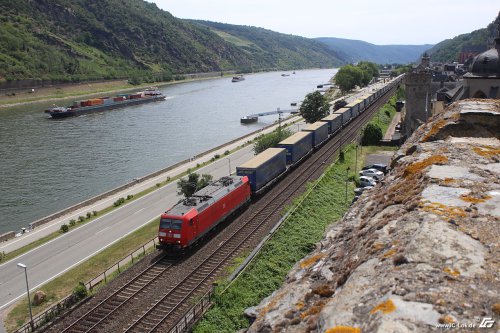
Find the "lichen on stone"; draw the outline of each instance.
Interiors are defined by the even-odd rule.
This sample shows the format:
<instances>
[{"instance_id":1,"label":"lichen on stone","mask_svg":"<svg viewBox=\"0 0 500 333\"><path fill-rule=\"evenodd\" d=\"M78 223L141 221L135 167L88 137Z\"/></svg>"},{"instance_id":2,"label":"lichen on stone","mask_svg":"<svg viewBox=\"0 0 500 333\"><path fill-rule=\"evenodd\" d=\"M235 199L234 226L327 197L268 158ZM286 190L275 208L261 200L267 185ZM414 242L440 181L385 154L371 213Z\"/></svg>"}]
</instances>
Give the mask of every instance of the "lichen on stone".
<instances>
[{"instance_id":1,"label":"lichen on stone","mask_svg":"<svg viewBox=\"0 0 500 333\"><path fill-rule=\"evenodd\" d=\"M335 326L335 327L327 329L325 332L326 333L361 333L361 329L357 327L347 326Z\"/></svg>"},{"instance_id":2,"label":"lichen on stone","mask_svg":"<svg viewBox=\"0 0 500 333\"><path fill-rule=\"evenodd\" d=\"M396 307L394 303L391 299L387 299L387 300L375 306L370 312L371 314L375 314L376 312L380 312L384 314L387 314L395 311L396 309Z\"/></svg>"}]
</instances>

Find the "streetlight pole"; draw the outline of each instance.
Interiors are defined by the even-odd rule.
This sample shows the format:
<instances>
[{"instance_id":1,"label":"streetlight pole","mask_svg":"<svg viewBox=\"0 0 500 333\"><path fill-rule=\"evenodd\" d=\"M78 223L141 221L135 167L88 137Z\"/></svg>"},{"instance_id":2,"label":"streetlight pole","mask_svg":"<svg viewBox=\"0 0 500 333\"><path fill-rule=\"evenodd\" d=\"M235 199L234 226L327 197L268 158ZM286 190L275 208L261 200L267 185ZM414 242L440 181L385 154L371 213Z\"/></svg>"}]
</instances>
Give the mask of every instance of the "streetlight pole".
<instances>
[{"instance_id":1,"label":"streetlight pole","mask_svg":"<svg viewBox=\"0 0 500 333\"><path fill-rule=\"evenodd\" d=\"M346 168L346 172L345 189L345 204L347 207L347 201L348 185L348 177L350 176L348 176L350 168L348 167Z\"/></svg>"},{"instance_id":2,"label":"streetlight pole","mask_svg":"<svg viewBox=\"0 0 500 333\"><path fill-rule=\"evenodd\" d=\"M231 175L231 163L230 158L226 158L228 159L229 175L230 177Z\"/></svg>"},{"instance_id":3,"label":"streetlight pole","mask_svg":"<svg viewBox=\"0 0 500 333\"><path fill-rule=\"evenodd\" d=\"M25 273L26 284L27 290L28 299L30 318L30 323L31 329L34 333L35 327L34 329L34 324L33 320L31 304L29 288L28 282L27 271L27 267L25 264L19 263L16 265L20 268L24 269Z\"/></svg>"}]
</instances>

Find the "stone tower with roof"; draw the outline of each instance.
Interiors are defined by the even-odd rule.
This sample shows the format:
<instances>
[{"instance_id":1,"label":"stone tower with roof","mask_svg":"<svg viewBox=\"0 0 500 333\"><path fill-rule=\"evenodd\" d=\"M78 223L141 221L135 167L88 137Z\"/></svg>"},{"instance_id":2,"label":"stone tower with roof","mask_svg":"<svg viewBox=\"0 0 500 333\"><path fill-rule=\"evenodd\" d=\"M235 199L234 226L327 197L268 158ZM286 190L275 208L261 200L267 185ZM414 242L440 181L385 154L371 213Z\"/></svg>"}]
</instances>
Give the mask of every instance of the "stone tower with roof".
<instances>
[{"instance_id":1,"label":"stone tower with roof","mask_svg":"<svg viewBox=\"0 0 500 333\"><path fill-rule=\"evenodd\" d=\"M427 121L431 114L431 82L432 76L430 68L430 56L425 52L422 58L421 63L405 76L405 89L406 95L405 108L405 112L402 131L405 136L408 137L412 134L415 129Z\"/></svg>"}]
</instances>

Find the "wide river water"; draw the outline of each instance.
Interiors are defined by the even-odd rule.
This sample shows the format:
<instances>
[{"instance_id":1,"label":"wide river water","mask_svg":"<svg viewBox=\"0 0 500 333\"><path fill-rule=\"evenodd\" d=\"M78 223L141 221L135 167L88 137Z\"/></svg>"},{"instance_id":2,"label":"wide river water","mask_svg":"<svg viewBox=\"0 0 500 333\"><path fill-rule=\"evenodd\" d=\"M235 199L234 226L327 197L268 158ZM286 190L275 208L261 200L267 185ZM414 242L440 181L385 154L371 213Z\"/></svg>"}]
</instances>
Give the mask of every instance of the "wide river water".
<instances>
[{"instance_id":1,"label":"wide river water","mask_svg":"<svg viewBox=\"0 0 500 333\"><path fill-rule=\"evenodd\" d=\"M230 77L174 84L159 88L167 97L166 101L136 106L61 120L52 120L42 112L43 106L18 107L13 109L0 109L0 233L19 229L38 219L128 182L137 177L141 177L266 126L277 120L277 116L260 117L258 123L243 126L238 119L248 114L291 108L289 103L302 100L306 94L315 90L318 84L327 82L335 73L336 69L298 71L283 78L280 72L262 73L245 76L246 80L232 84Z\"/></svg>"}]
</instances>

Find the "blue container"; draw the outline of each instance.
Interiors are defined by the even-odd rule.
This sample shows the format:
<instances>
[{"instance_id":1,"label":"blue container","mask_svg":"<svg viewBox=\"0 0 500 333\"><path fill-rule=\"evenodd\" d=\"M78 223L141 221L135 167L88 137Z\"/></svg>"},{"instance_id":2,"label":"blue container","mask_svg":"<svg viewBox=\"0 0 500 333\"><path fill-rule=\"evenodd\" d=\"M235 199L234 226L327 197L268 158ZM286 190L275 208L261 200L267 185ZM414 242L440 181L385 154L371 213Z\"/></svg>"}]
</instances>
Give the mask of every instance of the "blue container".
<instances>
[{"instance_id":1,"label":"blue container","mask_svg":"<svg viewBox=\"0 0 500 333\"><path fill-rule=\"evenodd\" d=\"M278 147L287 149L286 158L286 164L293 164L300 160L300 159L313 149L313 136L311 132L298 132L284 140L279 143Z\"/></svg>"},{"instance_id":2,"label":"blue container","mask_svg":"<svg viewBox=\"0 0 500 333\"><path fill-rule=\"evenodd\" d=\"M323 121L318 121L305 127L302 131L307 132L311 132L313 135L313 147L316 147L326 140L328 137L328 123L322 122Z\"/></svg>"},{"instance_id":3,"label":"blue container","mask_svg":"<svg viewBox=\"0 0 500 333\"><path fill-rule=\"evenodd\" d=\"M342 115L334 113L320 120L328 124L328 134L332 134L336 132L341 129L342 125Z\"/></svg>"},{"instance_id":4,"label":"blue container","mask_svg":"<svg viewBox=\"0 0 500 333\"><path fill-rule=\"evenodd\" d=\"M238 176L248 176L250 185L253 192L258 191L268 183L286 170L286 149L280 148L270 148L255 156L255 157L236 168L236 172Z\"/></svg>"},{"instance_id":5,"label":"blue container","mask_svg":"<svg viewBox=\"0 0 500 333\"><path fill-rule=\"evenodd\" d=\"M334 112L336 114L340 114L342 117L342 126L344 126L349 123L352 118L351 109L347 108L342 108Z\"/></svg>"}]
</instances>

